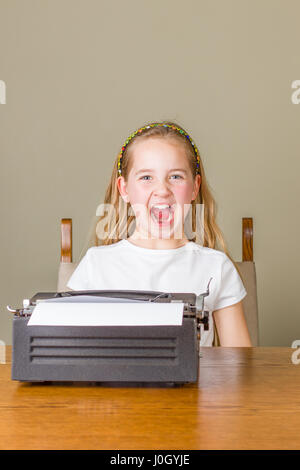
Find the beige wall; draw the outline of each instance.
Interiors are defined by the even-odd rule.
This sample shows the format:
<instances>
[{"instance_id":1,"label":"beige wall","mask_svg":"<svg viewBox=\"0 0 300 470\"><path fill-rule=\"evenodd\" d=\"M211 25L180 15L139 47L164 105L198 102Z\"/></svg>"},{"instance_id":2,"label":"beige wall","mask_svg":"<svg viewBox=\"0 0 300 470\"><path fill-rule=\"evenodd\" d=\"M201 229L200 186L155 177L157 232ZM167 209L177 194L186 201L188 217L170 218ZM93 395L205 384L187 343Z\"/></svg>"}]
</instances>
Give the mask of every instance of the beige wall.
<instances>
[{"instance_id":1,"label":"beige wall","mask_svg":"<svg viewBox=\"0 0 300 470\"><path fill-rule=\"evenodd\" d=\"M37 292L55 290L59 256L61 217L72 217L74 222L74 258L78 258L85 242L88 228L109 178L113 160L123 142L133 130L150 120L173 119L188 129L200 148L208 179L218 203L218 219L234 259L241 260L241 218L246 215L254 218L254 255L257 269L260 334L260 345L290 346L293 340L300 339L299 300L299 256L297 238L299 231L299 148L300 105L291 103L292 81L300 79L299 28L300 2L288 0L185 0L124 1L80 0L0 0L0 79L6 81L6 104L0 104L1 200L1 295L0 338L10 344L12 322L5 305L21 306L22 300Z\"/></svg>"}]
</instances>

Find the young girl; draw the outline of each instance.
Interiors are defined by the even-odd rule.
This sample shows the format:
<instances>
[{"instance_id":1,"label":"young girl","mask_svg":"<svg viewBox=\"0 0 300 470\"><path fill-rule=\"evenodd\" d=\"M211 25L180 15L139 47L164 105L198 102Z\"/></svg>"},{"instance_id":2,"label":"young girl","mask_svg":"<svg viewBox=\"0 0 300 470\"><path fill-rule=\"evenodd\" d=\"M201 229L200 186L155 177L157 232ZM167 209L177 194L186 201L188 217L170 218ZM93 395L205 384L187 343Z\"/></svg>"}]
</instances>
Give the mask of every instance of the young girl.
<instances>
[{"instance_id":1,"label":"young girl","mask_svg":"<svg viewBox=\"0 0 300 470\"><path fill-rule=\"evenodd\" d=\"M100 217L95 229L93 246L89 248L71 277L67 286L74 290L94 290L113 289L182 292L193 292L198 295L206 291L210 277L209 294L205 299L205 307L209 312L209 331L201 330L200 346L213 346L215 323L221 346L252 346L243 311L242 300L247 294L236 267L227 250L222 234L215 221L215 202L209 189L197 147L185 130L174 122L164 121L147 124L135 131L125 142L115 162L110 183L106 192L104 204L105 213ZM192 221L192 237L187 236L187 219Z\"/></svg>"}]
</instances>

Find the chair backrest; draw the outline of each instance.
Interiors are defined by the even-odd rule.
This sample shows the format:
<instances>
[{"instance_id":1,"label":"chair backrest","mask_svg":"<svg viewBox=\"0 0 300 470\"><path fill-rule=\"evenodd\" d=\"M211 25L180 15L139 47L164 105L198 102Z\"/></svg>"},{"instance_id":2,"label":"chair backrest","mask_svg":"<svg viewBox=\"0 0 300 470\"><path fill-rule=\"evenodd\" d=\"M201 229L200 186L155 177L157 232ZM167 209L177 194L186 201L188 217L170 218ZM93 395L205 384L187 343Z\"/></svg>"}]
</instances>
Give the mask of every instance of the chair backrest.
<instances>
[{"instance_id":1,"label":"chair backrest","mask_svg":"<svg viewBox=\"0 0 300 470\"><path fill-rule=\"evenodd\" d=\"M61 261L59 266L58 277L57 288L57 292L64 292L72 290L67 287L67 285L68 281L76 268L78 264L79 263L69 262L63 262Z\"/></svg>"},{"instance_id":2,"label":"chair backrest","mask_svg":"<svg viewBox=\"0 0 300 470\"><path fill-rule=\"evenodd\" d=\"M244 262L236 262L241 274L243 283L245 288L247 292L247 296L242 300L245 316L251 340L253 346L258 346L259 341L258 332L259 334L258 325L258 310L257 293L256 270L255 263L250 261L246 261Z\"/></svg>"},{"instance_id":3,"label":"chair backrest","mask_svg":"<svg viewBox=\"0 0 300 470\"><path fill-rule=\"evenodd\" d=\"M258 313L257 291L256 270L253 260L253 223L252 218L243 218L242 232L243 254L243 261L235 263L240 271L245 288L247 292L247 296L242 301L247 324L253 346L258 346L259 342ZM78 264L72 261L72 219L62 219L61 226L61 261L59 267L58 275L57 292L71 291L66 285L73 272ZM218 336L215 329L214 347L219 345Z\"/></svg>"}]
</instances>

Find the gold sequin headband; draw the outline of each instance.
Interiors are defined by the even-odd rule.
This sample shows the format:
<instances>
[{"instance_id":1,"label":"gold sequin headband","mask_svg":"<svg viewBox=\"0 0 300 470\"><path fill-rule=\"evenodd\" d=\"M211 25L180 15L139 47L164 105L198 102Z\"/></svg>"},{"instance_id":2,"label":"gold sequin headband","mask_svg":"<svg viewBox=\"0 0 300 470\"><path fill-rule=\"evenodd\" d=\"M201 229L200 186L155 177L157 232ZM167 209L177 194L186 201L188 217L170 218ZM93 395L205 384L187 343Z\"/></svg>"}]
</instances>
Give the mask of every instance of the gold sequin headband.
<instances>
[{"instance_id":1,"label":"gold sequin headband","mask_svg":"<svg viewBox=\"0 0 300 470\"><path fill-rule=\"evenodd\" d=\"M129 136L125 142L124 143L118 157L118 172L120 177L122 173L121 164L122 166L122 160L123 154L126 148L129 143L136 135L141 133L145 130L150 128L159 126L171 128L177 131L181 134L185 136L189 141L193 147L196 158L196 173L199 174L200 172L200 158L198 150L196 146L189 135L182 129L174 125L167 124L161 123L154 123L145 126L139 129Z\"/></svg>"}]
</instances>

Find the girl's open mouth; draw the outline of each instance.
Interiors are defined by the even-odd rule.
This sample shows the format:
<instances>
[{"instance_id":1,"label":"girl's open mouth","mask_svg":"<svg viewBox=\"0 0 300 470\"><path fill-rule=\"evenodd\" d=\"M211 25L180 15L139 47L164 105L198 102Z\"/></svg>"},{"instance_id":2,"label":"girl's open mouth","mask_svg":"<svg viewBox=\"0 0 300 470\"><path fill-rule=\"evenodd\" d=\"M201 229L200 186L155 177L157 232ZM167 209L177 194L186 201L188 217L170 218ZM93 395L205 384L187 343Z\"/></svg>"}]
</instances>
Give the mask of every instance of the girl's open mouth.
<instances>
[{"instance_id":1,"label":"girl's open mouth","mask_svg":"<svg viewBox=\"0 0 300 470\"><path fill-rule=\"evenodd\" d=\"M161 226L165 225L169 225L174 219L174 211L172 207L172 206L166 204L162 205L163 204L159 205L155 205L151 207L150 212L152 220L157 224Z\"/></svg>"}]
</instances>

